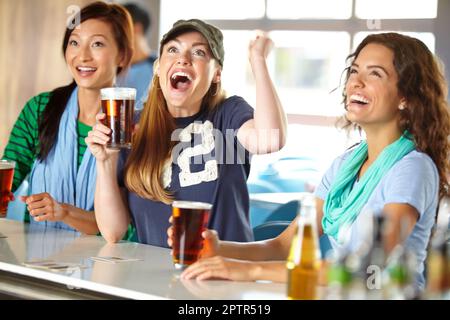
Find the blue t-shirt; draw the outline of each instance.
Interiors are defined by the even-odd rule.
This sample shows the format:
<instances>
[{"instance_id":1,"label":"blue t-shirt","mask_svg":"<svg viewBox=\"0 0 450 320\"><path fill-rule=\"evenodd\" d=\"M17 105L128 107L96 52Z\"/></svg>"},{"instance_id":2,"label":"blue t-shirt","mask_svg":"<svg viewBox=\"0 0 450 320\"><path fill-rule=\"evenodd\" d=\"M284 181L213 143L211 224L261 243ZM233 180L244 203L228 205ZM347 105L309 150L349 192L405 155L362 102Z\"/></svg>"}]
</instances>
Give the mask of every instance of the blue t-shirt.
<instances>
[{"instance_id":1,"label":"blue t-shirt","mask_svg":"<svg viewBox=\"0 0 450 320\"><path fill-rule=\"evenodd\" d=\"M350 228L350 234L345 248L332 237L328 237L333 249L346 249L350 251L356 251L367 236L367 221L371 214L380 215L385 205L391 203L405 203L414 207L419 212L419 218L406 242L406 247L415 253L419 263L417 280L419 287L423 287L425 282L423 274L425 261L427 254L427 248L432 227L435 221L435 216L438 203L439 191L439 177L437 169L433 161L428 155L414 150L405 156L392 167L380 181L370 197L366 205L362 208L361 212ZM336 159L325 174L315 193L317 197L325 200L332 184L341 166L354 149L351 149Z\"/></svg>"},{"instance_id":2,"label":"blue t-shirt","mask_svg":"<svg viewBox=\"0 0 450 320\"><path fill-rule=\"evenodd\" d=\"M253 108L241 97L234 96L227 99L212 112L201 111L196 115L184 118L175 118L178 128L177 132L173 136L179 141L172 151L172 163L165 168L162 179L164 187L172 193L175 200L185 200L205 202L213 204L208 227L217 231L222 240L246 242L254 240L249 221L249 197L246 182L250 169L250 155L238 141L236 133L243 123L253 118ZM142 198L132 192L127 192L128 204L139 242L158 246L167 247L167 230L172 207L161 202ZM123 168L128 152L123 150L119 159L118 170L119 185L124 188L123 175Z\"/></svg>"},{"instance_id":3,"label":"blue t-shirt","mask_svg":"<svg viewBox=\"0 0 450 320\"><path fill-rule=\"evenodd\" d=\"M142 109L144 104L147 100L153 76L153 63L156 58L152 56L152 57L134 64L130 68L126 74L117 77L116 82L117 86L126 87L136 88L136 100L135 109L138 110Z\"/></svg>"}]
</instances>

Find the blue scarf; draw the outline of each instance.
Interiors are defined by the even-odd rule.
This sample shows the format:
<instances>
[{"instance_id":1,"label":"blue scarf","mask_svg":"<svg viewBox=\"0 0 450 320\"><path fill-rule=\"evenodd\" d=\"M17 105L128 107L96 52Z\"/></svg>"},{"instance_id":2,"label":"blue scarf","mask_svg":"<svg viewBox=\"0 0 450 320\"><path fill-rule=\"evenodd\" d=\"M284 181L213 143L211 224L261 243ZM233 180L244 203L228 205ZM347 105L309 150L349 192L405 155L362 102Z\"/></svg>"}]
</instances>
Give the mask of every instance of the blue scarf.
<instances>
[{"instance_id":1,"label":"blue scarf","mask_svg":"<svg viewBox=\"0 0 450 320\"><path fill-rule=\"evenodd\" d=\"M61 118L56 141L53 147L44 161L36 160L33 165L30 177L30 194L48 192L56 201L69 204L85 210L92 211L94 208L94 199L96 175L96 165L95 158L87 148L79 168L77 163L78 153L78 136L77 131L78 109L78 88L75 88L70 97ZM48 221L40 222L35 222L33 218L29 220L34 223L44 223L48 226L65 229L75 230L62 222L52 222Z\"/></svg>"},{"instance_id":2,"label":"blue scarf","mask_svg":"<svg viewBox=\"0 0 450 320\"><path fill-rule=\"evenodd\" d=\"M373 164L369 167L357 185L353 186L358 173L368 154L368 147L366 141L362 142L351 154L344 162L337 175L335 180L331 186L324 203L324 215L322 221L323 231L340 243L339 231L344 227L342 230L346 230L354 222L376 187L380 181L391 168L396 163L406 155L416 148L409 133L406 131L397 141L384 148Z\"/></svg>"}]
</instances>

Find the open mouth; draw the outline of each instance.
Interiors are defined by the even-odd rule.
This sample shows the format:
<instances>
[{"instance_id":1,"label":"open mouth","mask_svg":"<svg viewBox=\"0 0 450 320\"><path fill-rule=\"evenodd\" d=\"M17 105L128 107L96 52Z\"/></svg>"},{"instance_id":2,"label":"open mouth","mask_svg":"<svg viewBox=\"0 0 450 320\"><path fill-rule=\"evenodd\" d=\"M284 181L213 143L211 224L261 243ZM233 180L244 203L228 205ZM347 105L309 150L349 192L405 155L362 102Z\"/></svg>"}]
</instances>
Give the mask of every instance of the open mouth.
<instances>
[{"instance_id":1,"label":"open mouth","mask_svg":"<svg viewBox=\"0 0 450 320\"><path fill-rule=\"evenodd\" d=\"M80 66L76 67L76 70L80 73L84 75L89 75L94 73L97 69L98 68L91 67Z\"/></svg>"},{"instance_id":2,"label":"open mouth","mask_svg":"<svg viewBox=\"0 0 450 320\"><path fill-rule=\"evenodd\" d=\"M180 91L186 91L190 86L192 82L192 79L190 75L186 73L182 72L176 72L170 77L170 81L172 88L173 88Z\"/></svg>"},{"instance_id":3,"label":"open mouth","mask_svg":"<svg viewBox=\"0 0 450 320\"><path fill-rule=\"evenodd\" d=\"M366 98L358 94L355 94L351 95L348 101L349 101L349 104L356 104L360 106L364 106L370 103L370 101Z\"/></svg>"}]
</instances>

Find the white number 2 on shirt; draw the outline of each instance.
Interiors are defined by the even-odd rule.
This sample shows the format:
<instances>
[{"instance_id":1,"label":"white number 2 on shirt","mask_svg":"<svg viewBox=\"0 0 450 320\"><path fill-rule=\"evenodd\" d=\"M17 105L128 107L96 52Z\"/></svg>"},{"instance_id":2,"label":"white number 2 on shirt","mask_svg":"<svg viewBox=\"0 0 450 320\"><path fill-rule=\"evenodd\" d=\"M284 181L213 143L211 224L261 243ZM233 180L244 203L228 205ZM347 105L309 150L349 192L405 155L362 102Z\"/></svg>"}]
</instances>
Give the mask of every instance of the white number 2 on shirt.
<instances>
[{"instance_id":1,"label":"white number 2 on shirt","mask_svg":"<svg viewBox=\"0 0 450 320\"><path fill-rule=\"evenodd\" d=\"M204 170L197 172L190 172L190 158L197 156L210 154L214 150L215 142L213 132L213 126L210 121L206 121L203 123L193 123L183 129L179 136L181 142L190 142L192 139L192 134L200 134L202 143L195 146L184 149L178 157L177 162L180 168L179 181L181 187L184 187L199 184L203 182L213 181L218 178L218 165L216 160L209 160L205 162Z\"/></svg>"}]
</instances>

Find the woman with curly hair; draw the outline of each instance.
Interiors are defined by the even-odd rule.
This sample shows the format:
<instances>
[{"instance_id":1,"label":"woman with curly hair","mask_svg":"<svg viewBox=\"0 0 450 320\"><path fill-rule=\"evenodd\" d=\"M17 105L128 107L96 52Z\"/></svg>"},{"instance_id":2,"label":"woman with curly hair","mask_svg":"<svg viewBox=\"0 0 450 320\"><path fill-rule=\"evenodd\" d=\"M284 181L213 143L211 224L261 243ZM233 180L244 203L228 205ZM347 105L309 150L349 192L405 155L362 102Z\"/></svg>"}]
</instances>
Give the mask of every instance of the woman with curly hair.
<instances>
[{"instance_id":1,"label":"woman with curly hair","mask_svg":"<svg viewBox=\"0 0 450 320\"><path fill-rule=\"evenodd\" d=\"M387 254L400 242L415 253L418 261L416 284L422 288L424 284L423 273L427 247L434 222L439 198L449 193L447 176L449 169L450 144L448 138L450 134L450 115L446 99L447 87L443 74L435 57L420 40L395 33L368 35L348 58L351 64L347 69L344 99L347 125L353 125L365 131L366 139L337 158L326 173L315 192L319 234L327 234L334 250L356 251L367 237L363 223L368 215L383 216L387 221L386 248ZM244 244L219 241L214 232L206 231L204 236L209 243L205 248L212 248L204 256L217 256L202 259L188 268L182 277L203 279L212 277L239 280L267 279L277 281L286 281L285 262L272 260L286 260L296 224L296 220L278 237L269 240ZM224 256L240 260L227 260ZM402 232L407 238L400 239Z\"/></svg>"}]
</instances>

